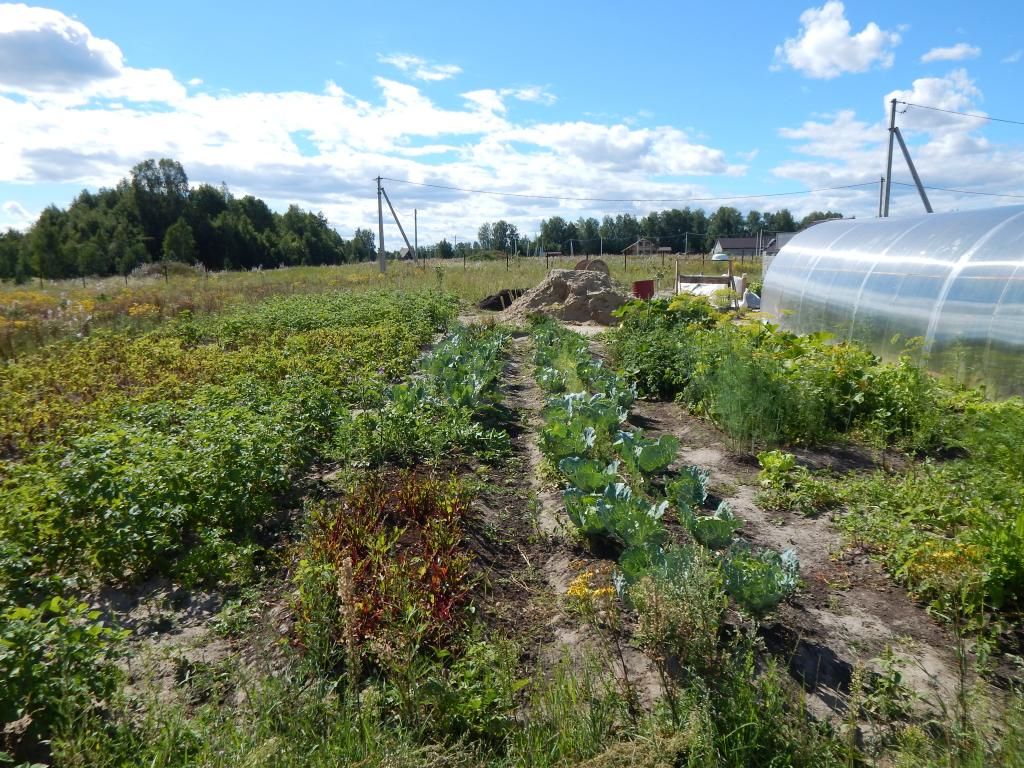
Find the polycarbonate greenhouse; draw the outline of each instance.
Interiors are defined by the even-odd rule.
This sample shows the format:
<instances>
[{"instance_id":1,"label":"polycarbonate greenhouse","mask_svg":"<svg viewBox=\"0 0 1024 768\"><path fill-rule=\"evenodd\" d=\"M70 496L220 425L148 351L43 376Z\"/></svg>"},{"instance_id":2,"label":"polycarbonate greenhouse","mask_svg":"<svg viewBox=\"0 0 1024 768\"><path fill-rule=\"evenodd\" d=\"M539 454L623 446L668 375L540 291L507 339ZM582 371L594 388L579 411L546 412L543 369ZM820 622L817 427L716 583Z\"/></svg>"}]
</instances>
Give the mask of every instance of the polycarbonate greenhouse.
<instances>
[{"instance_id":1,"label":"polycarbonate greenhouse","mask_svg":"<svg viewBox=\"0 0 1024 768\"><path fill-rule=\"evenodd\" d=\"M995 397L1024 393L1024 205L962 212L897 218L836 220L819 223L793 237L766 267L762 307L784 328L802 333L829 331L840 339L861 341L883 358L892 359L907 349L930 369L969 383L983 383Z\"/></svg>"}]
</instances>

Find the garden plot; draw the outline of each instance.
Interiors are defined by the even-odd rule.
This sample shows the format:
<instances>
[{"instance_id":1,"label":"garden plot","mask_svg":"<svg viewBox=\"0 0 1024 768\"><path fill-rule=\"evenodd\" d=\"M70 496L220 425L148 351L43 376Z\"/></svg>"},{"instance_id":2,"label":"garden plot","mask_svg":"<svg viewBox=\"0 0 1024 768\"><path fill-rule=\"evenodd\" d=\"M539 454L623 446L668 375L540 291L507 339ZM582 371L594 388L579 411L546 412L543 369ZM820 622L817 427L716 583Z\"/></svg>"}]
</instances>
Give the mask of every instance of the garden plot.
<instances>
[{"instance_id":1,"label":"garden plot","mask_svg":"<svg viewBox=\"0 0 1024 768\"><path fill-rule=\"evenodd\" d=\"M757 465L748 457L730 450L728 437L713 425L687 413L678 404L637 401L631 420L654 435L671 434L681 440L680 460L707 468L712 495L729 502L744 524L738 534L746 540L778 550L793 549L801 563L801 590L778 608L761 630L769 647L788 662L791 673L831 709L841 710L855 664L866 664L877 674L886 674L882 657L891 657L905 684L921 694L924 703L938 712L940 702L951 701L958 681L953 637L899 586L893 584L878 563L859 547L847 544L841 531L825 515L810 517L790 512L766 512L755 502L759 487ZM806 450L803 457L829 463L830 455Z\"/></svg>"}]
</instances>

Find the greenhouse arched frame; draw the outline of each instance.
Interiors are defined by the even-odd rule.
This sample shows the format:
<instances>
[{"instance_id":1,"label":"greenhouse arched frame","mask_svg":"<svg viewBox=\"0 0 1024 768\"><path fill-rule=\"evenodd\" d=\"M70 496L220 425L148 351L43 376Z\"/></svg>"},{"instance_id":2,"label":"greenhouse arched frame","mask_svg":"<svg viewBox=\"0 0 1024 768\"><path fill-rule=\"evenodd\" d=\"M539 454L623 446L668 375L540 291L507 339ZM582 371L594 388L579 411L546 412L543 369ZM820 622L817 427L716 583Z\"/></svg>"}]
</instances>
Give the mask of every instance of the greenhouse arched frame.
<instances>
[{"instance_id":1,"label":"greenhouse arched frame","mask_svg":"<svg viewBox=\"0 0 1024 768\"><path fill-rule=\"evenodd\" d=\"M908 352L930 370L969 384L983 384L995 398L1024 393L1024 205L898 218L828 220L796 234L765 267L762 307L785 329L801 333L828 331L840 340L860 341L885 360Z\"/></svg>"}]
</instances>

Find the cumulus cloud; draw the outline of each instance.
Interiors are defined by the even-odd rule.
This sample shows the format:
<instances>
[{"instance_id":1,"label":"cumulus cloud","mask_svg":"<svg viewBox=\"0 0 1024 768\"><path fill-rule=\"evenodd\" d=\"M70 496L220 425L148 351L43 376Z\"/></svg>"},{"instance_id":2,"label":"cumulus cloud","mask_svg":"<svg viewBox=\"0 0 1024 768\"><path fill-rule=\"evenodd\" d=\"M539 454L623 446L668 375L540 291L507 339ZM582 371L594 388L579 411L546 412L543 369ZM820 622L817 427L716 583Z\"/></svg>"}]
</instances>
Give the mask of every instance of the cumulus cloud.
<instances>
[{"instance_id":1,"label":"cumulus cloud","mask_svg":"<svg viewBox=\"0 0 1024 768\"><path fill-rule=\"evenodd\" d=\"M167 70L128 67L116 43L97 39L85 26L56 12L45 12L32 33L39 45L54 38L37 34L47 24L60 31L62 50L101 51L103 66L82 67L75 76L53 64L13 83L0 80L0 124L5 128L0 144L0 183L27 184L54 183L93 187L114 185L136 163L148 157L174 157L182 162L194 183L226 181L239 194L255 193L280 209L293 202L322 211L343 233L376 220L375 175L420 182L528 194L586 197L684 199L709 195L688 177L743 174L746 166L728 163L723 151L670 126L636 129L616 119L528 124L515 119L519 103L550 105L556 98L544 85L522 85L467 90L459 106L441 106L408 79L374 78L377 99L358 99L336 82L328 81L320 92L230 92L197 90L198 78L183 85ZM577 201L519 200L510 208L509 199L397 184L390 192L400 212L419 207L421 238L473 234L481 221L504 217L531 233L540 219L557 212L564 216L601 215L604 205ZM423 81L420 72L452 72L411 56L387 62ZM644 214L650 206L623 204L621 211ZM23 227L12 207L0 219Z\"/></svg>"},{"instance_id":2,"label":"cumulus cloud","mask_svg":"<svg viewBox=\"0 0 1024 768\"><path fill-rule=\"evenodd\" d=\"M775 49L775 69L785 64L813 78L830 79L845 73L858 73L868 71L872 66L891 67L895 56L891 50L901 42L899 33L882 30L875 22L870 22L858 33L852 35L852 26L846 18L844 4L836 0L829 0L823 7L806 9L800 16L801 29L797 37L788 39Z\"/></svg>"},{"instance_id":3,"label":"cumulus cloud","mask_svg":"<svg viewBox=\"0 0 1024 768\"><path fill-rule=\"evenodd\" d=\"M889 104L892 99L948 110L984 116L984 112L977 109L975 105L982 98L982 93L964 69L957 69L942 77L915 78L910 89L895 90L885 95L883 102L885 109L889 109ZM978 122L961 116L907 106L898 121L905 132L946 130L967 131L978 127Z\"/></svg>"},{"instance_id":4,"label":"cumulus cloud","mask_svg":"<svg viewBox=\"0 0 1024 768\"><path fill-rule=\"evenodd\" d=\"M19 4L0 4L0 92L83 103L95 97L169 103L181 100L186 91L167 69L138 69L127 66L120 48L112 41L96 37L85 25L55 10Z\"/></svg>"},{"instance_id":5,"label":"cumulus cloud","mask_svg":"<svg viewBox=\"0 0 1024 768\"><path fill-rule=\"evenodd\" d=\"M437 64L429 62L421 57L409 54L395 54L385 55L381 54L377 56L379 62L391 65L408 74L414 78L423 81L440 81L449 79L459 74L462 70L459 66L450 64Z\"/></svg>"},{"instance_id":6,"label":"cumulus cloud","mask_svg":"<svg viewBox=\"0 0 1024 768\"><path fill-rule=\"evenodd\" d=\"M0 207L0 229L14 228L15 229L23 229L31 225L36 220L37 216L28 211L22 204L16 201L11 200L3 203Z\"/></svg>"},{"instance_id":7,"label":"cumulus cloud","mask_svg":"<svg viewBox=\"0 0 1024 768\"><path fill-rule=\"evenodd\" d=\"M984 96L964 70L959 69L942 78L919 78L910 87L886 94L873 118L863 119L849 109L811 119L798 126L780 129L780 135L795 142L793 148L799 157L774 167L773 174L814 188L867 183L872 186L850 190L839 190L819 195L813 199L823 207L828 204L857 215L874 215L877 211L879 177L884 174L888 133L887 113L890 98L978 114L975 105ZM963 189L994 194L1024 194L1024 144L999 144L984 136L984 122L928 110L910 108L897 115L897 122L907 139L914 162L926 186ZM1003 204L1011 200L931 190L929 194L936 211ZM920 213L922 209L913 188L897 184L893 189L893 212ZM898 150L894 162L893 182L912 182Z\"/></svg>"},{"instance_id":8,"label":"cumulus cloud","mask_svg":"<svg viewBox=\"0 0 1024 768\"><path fill-rule=\"evenodd\" d=\"M962 42L948 47L937 47L930 50L921 56L921 62L926 63L938 61L959 61L978 57L981 53L980 47L975 46Z\"/></svg>"},{"instance_id":9,"label":"cumulus cloud","mask_svg":"<svg viewBox=\"0 0 1024 768\"><path fill-rule=\"evenodd\" d=\"M501 94L504 96L510 96L520 101L538 103L551 106L558 98L541 86L526 86L518 88L510 88L502 89Z\"/></svg>"}]
</instances>

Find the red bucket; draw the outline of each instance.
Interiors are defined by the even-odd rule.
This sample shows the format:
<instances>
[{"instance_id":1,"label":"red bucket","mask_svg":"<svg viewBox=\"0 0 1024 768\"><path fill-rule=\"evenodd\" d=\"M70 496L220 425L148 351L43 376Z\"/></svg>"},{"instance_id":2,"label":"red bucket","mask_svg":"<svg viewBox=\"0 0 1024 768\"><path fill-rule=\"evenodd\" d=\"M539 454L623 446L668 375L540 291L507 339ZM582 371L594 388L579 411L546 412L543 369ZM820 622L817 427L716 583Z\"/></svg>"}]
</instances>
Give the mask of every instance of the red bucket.
<instances>
[{"instance_id":1,"label":"red bucket","mask_svg":"<svg viewBox=\"0 0 1024 768\"><path fill-rule=\"evenodd\" d=\"M655 290L655 280L639 280L632 283L632 292L634 297L640 299L649 300L654 296Z\"/></svg>"}]
</instances>

